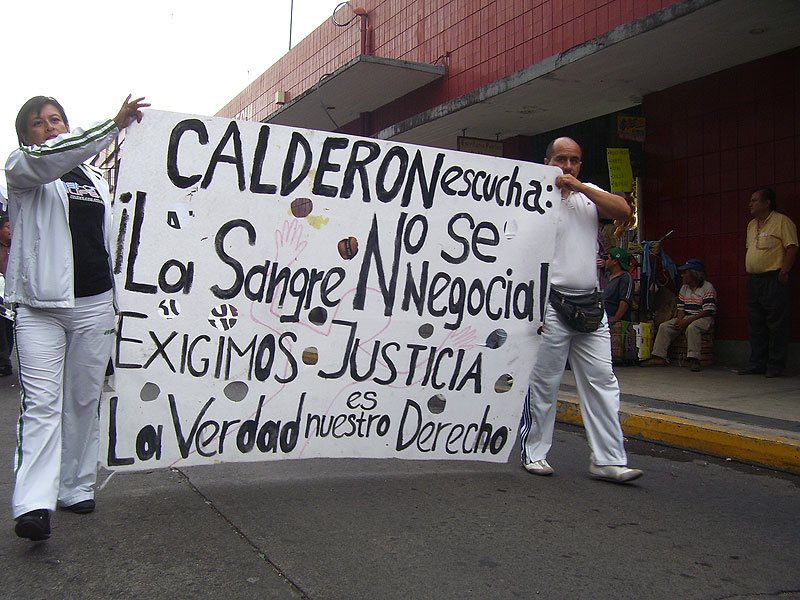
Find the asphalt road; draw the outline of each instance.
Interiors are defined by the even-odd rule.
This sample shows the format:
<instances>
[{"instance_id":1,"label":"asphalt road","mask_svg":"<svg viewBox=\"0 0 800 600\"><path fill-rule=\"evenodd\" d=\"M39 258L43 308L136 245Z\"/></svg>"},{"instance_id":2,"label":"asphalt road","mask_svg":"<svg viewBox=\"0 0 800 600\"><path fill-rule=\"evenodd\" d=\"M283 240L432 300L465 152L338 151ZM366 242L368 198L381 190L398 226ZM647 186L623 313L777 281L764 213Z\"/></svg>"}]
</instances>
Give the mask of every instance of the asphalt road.
<instances>
[{"instance_id":1,"label":"asphalt road","mask_svg":"<svg viewBox=\"0 0 800 600\"><path fill-rule=\"evenodd\" d=\"M9 378L0 380L0 451L9 467L0 473L0 495L5 503L6 533L0 536L0 599L188 598L197 599L301 598L321 599L605 598L692 599L799 598L800 478L638 442L629 441L630 465L645 469L645 477L627 487L596 481L587 476L588 452L581 429L559 425L550 458L557 475L547 478L529 475L518 466L516 451L507 465L459 462L375 460L312 460L220 465L115 475L97 495L98 511L85 517L61 512L54 515L52 539L36 544L13 536L9 503L13 482L11 469L18 390Z\"/></svg>"}]
</instances>

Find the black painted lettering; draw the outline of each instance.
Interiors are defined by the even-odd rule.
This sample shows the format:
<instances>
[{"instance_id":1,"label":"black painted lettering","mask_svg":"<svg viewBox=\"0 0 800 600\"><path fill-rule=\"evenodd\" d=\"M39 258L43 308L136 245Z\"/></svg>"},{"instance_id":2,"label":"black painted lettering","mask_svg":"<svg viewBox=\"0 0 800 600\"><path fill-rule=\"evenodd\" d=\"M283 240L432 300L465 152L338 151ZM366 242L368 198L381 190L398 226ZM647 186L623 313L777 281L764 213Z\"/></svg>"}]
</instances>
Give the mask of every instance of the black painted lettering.
<instances>
[{"instance_id":1,"label":"black painted lettering","mask_svg":"<svg viewBox=\"0 0 800 600\"><path fill-rule=\"evenodd\" d=\"M415 288L415 279L411 262L407 263L405 285L401 307L403 311L408 311L410 304L413 300L418 315L422 316L425 304L425 298L427 286L429 267L429 261L423 261L419 278L419 285Z\"/></svg>"},{"instance_id":2,"label":"black painted lettering","mask_svg":"<svg viewBox=\"0 0 800 600\"><path fill-rule=\"evenodd\" d=\"M339 172L341 169L341 164L330 162L329 157L332 150L339 150L347 148L349 142L347 138L335 137L328 137L324 140L312 188L312 194L327 197L335 197L338 191L335 186L323 184L323 179L326 172Z\"/></svg>"},{"instance_id":3,"label":"black painted lettering","mask_svg":"<svg viewBox=\"0 0 800 600\"><path fill-rule=\"evenodd\" d=\"M286 454L290 453L296 446L299 437L300 419L301 421L302 409L306 394L304 391L301 395L295 420L288 421L284 426L280 436L280 443L281 451Z\"/></svg>"},{"instance_id":4,"label":"black painted lettering","mask_svg":"<svg viewBox=\"0 0 800 600\"><path fill-rule=\"evenodd\" d=\"M220 425L215 421L205 421L198 429L195 438L195 446L197 453L205 458L210 458L217 454L216 450L212 452L208 452L203 449L211 444L219 433L220 429ZM204 436L204 432L208 429L211 429L210 433L206 436Z\"/></svg>"},{"instance_id":5,"label":"black painted lettering","mask_svg":"<svg viewBox=\"0 0 800 600\"><path fill-rule=\"evenodd\" d=\"M279 349L286 359L287 361L288 371L285 376L283 376L276 374L274 379L279 383L284 384L292 381L298 376L298 364L296 359L291 352L291 347L284 341L288 339L295 343L298 339L295 333L291 331L288 331L281 334L278 339L278 343Z\"/></svg>"},{"instance_id":6,"label":"black painted lettering","mask_svg":"<svg viewBox=\"0 0 800 600\"><path fill-rule=\"evenodd\" d=\"M109 420L108 443L108 448L107 461L109 466L121 466L134 464L135 460L133 457L128 457L120 458L116 456L117 434L117 411L119 400L117 396L113 396L110 400L109 405Z\"/></svg>"},{"instance_id":7,"label":"black painted lettering","mask_svg":"<svg viewBox=\"0 0 800 600\"><path fill-rule=\"evenodd\" d=\"M246 230L248 237L248 242L250 246L254 246L256 241L256 232L254 227L249 221L242 219L235 219L224 224L218 231L215 237L215 250L217 255L223 263L227 264L233 269L235 276L234 282L229 288L224 289L215 284L210 288L212 292L217 298L224 299L231 299L238 295L244 282L244 270L240 262L229 255L225 252L224 244L227 234L234 229L240 227Z\"/></svg>"},{"instance_id":8,"label":"black painted lettering","mask_svg":"<svg viewBox=\"0 0 800 600\"><path fill-rule=\"evenodd\" d=\"M327 373L320 369L317 374L324 379L333 379L341 377L346 373L348 366L348 359L354 347L357 326L356 322L337 320L333 320L331 324L338 325L344 325L350 328L341 366L337 372L333 373Z\"/></svg>"},{"instance_id":9,"label":"black painted lettering","mask_svg":"<svg viewBox=\"0 0 800 600\"><path fill-rule=\"evenodd\" d=\"M395 381L398 372L393 359L389 356L388 351L391 348L398 352L401 348L400 344L396 342L389 342L382 347L381 354L383 366L389 370L389 375L384 378L374 377L374 383L381 385L389 385Z\"/></svg>"},{"instance_id":10,"label":"black painted lettering","mask_svg":"<svg viewBox=\"0 0 800 600\"><path fill-rule=\"evenodd\" d=\"M175 398L173 394L168 394L168 399L174 428L178 444L180 454L184 459L188 458L190 449L198 429L199 425L208 409L215 400L212 396L202 408L195 420L187 438L183 437L182 428Z\"/></svg>"},{"instance_id":11,"label":"black painted lettering","mask_svg":"<svg viewBox=\"0 0 800 600\"><path fill-rule=\"evenodd\" d=\"M472 253L480 260L487 263L492 263L496 261L495 256L485 254L481 251L480 246L486 246L495 247L499 245L500 241L500 235L498 230L494 224L490 222L481 222L475 228L472 238ZM481 232L486 232L484 236Z\"/></svg>"},{"instance_id":12,"label":"black painted lettering","mask_svg":"<svg viewBox=\"0 0 800 600\"><path fill-rule=\"evenodd\" d=\"M116 339L115 368L128 369L135 369L142 368L143 365L138 363L127 363L121 362L122 352L122 343L129 343L142 344L143 340L136 338L124 337L124 331L125 321L127 318L148 319L148 315L144 313L133 312L129 311L120 311L119 318L119 331Z\"/></svg>"},{"instance_id":13,"label":"black painted lettering","mask_svg":"<svg viewBox=\"0 0 800 600\"><path fill-rule=\"evenodd\" d=\"M175 293L181 291L187 295L191 290L194 273L194 262L190 261L186 264L174 259L169 259L162 267L159 273L159 286L162 291L166 293ZM167 280L167 274L172 267L177 268L179 275L177 281L171 285Z\"/></svg>"},{"instance_id":14,"label":"black painted lettering","mask_svg":"<svg viewBox=\"0 0 800 600\"><path fill-rule=\"evenodd\" d=\"M167 170L168 176L175 186L181 189L186 189L197 183L201 179L201 175L197 174L190 176L183 176L179 173L178 166L178 148L183 133L190 130L196 132L201 145L207 144L209 140L208 132L203 122L198 119L187 119L177 124L173 129L170 135L167 154Z\"/></svg>"},{"instance_id":15,"label":"black painted lettering","mask_svg":"<svg viewBox=\"0 0 800 600\"><path fill-rule=\"evenodd\" d=\"M451 184L461 178L463 174L463 169L459 166L451 166L444 173L441 180L441 186L442 190L446 195L451 196L456 195L459 191L452 188Z\"/></svg>"},{"instance_id":16,"label":"black painted lettering","mask_svg":"<svg viewBox=\"0 0 800 600\"><path fill-rule=\"evenodd\" d=\"M545 211L541 206L539 202L542 192L542 187L540 182L532 179L528 184L533 188L526 192L523 199L523 206L527 211L536 212L544 215Z\"/></svg>"},{"instance_id":17,"label":"black painted lettering","mask_svg":"<svg viewBox=\"0 0 800 600\"><path fill-rule=\"evenodd\" d=\"M237 433L236 442L237 448L241 453L245 454L251 451L255 444L261 415L261 411L266 397L262 394L259 399L258 407L254 418L246 420L243 422Z\"/></svg>"},{"instance_id":18,"label":"black painted lettering","mask_svg":"<svg viewBox=\"0 0 800 600\"><path fill-rule=\"evenodd\" d=\"M293 131L282 172L281 185L281 195L286 196L292 193L302 182L308 174L310 170L313 158L310 144L301 133ZM298 174L294 176L294 170L297 159L297 152L302 149L304 155L302 165Z\"/></svg>"},{"instance_id":19,"label":"black painted lettering","mask_svg":"<svg viewBox=\"0 0 800 600\"><path fill-rule=\"evenodd\" d=\"M160 355L173 373L177 372L167 353L166 348L177 335L178 331L172 331L166 340L162 343L154 331L150 331L149 335L156 345L156 348L144 365L144 368L148 368L151 363Z\"/></svg>"},{"instance_id":20,"label":"black painted lettering","mask_svg":"<svg viewBox=\"0 0 800 600\"><path fill-rule=\"evenodd\" d=\"M371 358L369 366L366 372L362 374L358 373L357 362L357 358L360 352L353 352L350 356L350 375L353 380L357 382L361 382L370 378L374 373L380 346L380 340L374 340L373 347L371 354ZM355 340L355 347L361 350L360 338Z\"/></svg>"},{"instance_id":21,"label":"black painted lettering","mask_svg":"<svg viewBox=\"0 0 800 600\"><path fill-rule=\"evenodd\" d=\"M437 379L443 358L450 358L455 354L451 348L443 348L438 354L434 362L431 378L431 384L434 389L442 389L446 386L446 382L438 382Z\"/></svg>"},{"instance_id":22,"label":"black painted lettering","mask_svg":"<svg viewBox=\"0 0 800 600\"><path fill-rule=\"evenodd\" d=\"M453 322L446 322L443 328L453 330L458 329L462 321L464 313L466 301L466 285L462 277L455 277L452 281L448 301L448 309L451 314L456 315L456 320Z\"/></svg>"},{"instance_id":23,"label":"black painted lettering","mask_svg":"<svg viewBox=\"0 0 800 600\"><path fill-rule=\"evenodd\" d=\"M443 249L440 254L445 261L452 264L460 264L467 260L470 246L468 239L456 232L455 227L457 222L464 219L468 222L471 231L474 227L474 221L468 213L461 212L453 216L448 223L447 230L450 237L462 247L462 251L458 256L453 256Z\"/></svg>"},{"instance_id":24,"label":"black painted lettering","mask_svg":"<svg viewBox=\"0 0 800 600\"><path fill-rule=\"evenodd\" d=\"M218 453L223 455L224 449L224 442L226 438L228 430L234 425L240 422L239 418L234 420L228 421L229 420L224 421L220 432Z\"/></svg>"},{"instance_id":25,"label":"black painted lettering","mask_svg":"<svg viewBox=\"0 0 800 600\"><path fill-rule=\"evenodd\" d=\"M146 192L137 191L134 209L134 217L128 256L125 286L125 290L142 293L154 294L158 291L155 285L138 283L134 281L134 273L135 265L138 255L142 227L144 219L146 200Z\"/></svg>"},{"instance_id":26,"label":"black painted lettering","mask_svg":"<svg viewBox=\"0 0 800 600\"><path fill-rule=\"evenodd\" d=\"M136 440L136 452L137 458L141 461L145 461L149 460L155 456L156 460L161 460L163 425L159 425L157 429L151 425L147 425L139 431Z\"/></svg>"},{"instance_id":27,"label":"black painted lettering","mask_svg":"<svg viewBox=\"0 0 800 600\"><path fill-rule=\"evenodd\" d=\"M420 150L417 150L409 171L405 189L401 204L404 208L409 205L414 187L414 180L416 175L418 180L423 201L423 207L427 209L432 207L438 180L444 160L445 154L441 152L437 154L436 158L430 178L426 180L424 169L424 161Z\"/></svg>"},{"instance_id":28,"label":"black painted lettering","mask_svg":"<svg viewBox=\"0 0 800 600\"><path fill-rule=\"evenodd\" d=\"M353 145L349 161L344 173L342 187L340 193L340 197L345 198L350 198L354 190L354 180L357 173L359 176L363 202L371 202L369 179L365 166L374 161L380 154L380 148L376 142L361 140L357 140ZM358 158L358 153L361 148L367 148L367 155L362 158Z\"/></svg>"},{"instance_id":29,"label":"black painted lettering","mask_svg":"<svg viewBox=\"0 0 800 600\"><path fill-rule=\"evenodd\" d=\"M201 185L203 189L208 188L213 178L216 168L219 163L227 163L235 165L237 170L238 184L239 190L243 192L246 188L245 181L245 170L242 149L241 136L236 121L230 121L229 125L213 153ZM223 153L231 138L233 139L233 155Z\"/></svg>"},{"instance_id":30,"label":"black painted lettering","mask_svg":"<svg viewBox=\"0 0 800 600\"><path fill-rule=\"evenodd\" d=\"M267 150L270 133L270 127L267 125L263 125L260 129L257 144L254 152L253 165L250 182L250 191L254 193L265 194L275 194L278 187L274 184L261 183L261 178Z\"/></svg>"},{"instance_id":31,"label":"black painted lettering","mask_svg":"<svg viewBox=\"0 0 800 600\"><path fill-rule=\"evenodd\" d=\"M353 302L353 308L357 310L364 310L371 263L374 259L378 277L378 281L384 301L384 316L391 316L393 309L403 234L407 213L401 213L397 226L394 245L394 252L391 275L388 285L387 285L384 267L380 252L377 214L374 216L364 253L356 291Z\"/></svg>"},{"instance_id":32,"label":"black painted lettering","mask_svg":"<svg viewBox=\"0 0 800 600\"><path fill-rule=\"evenodd\" d=\"M395 449L399 452L404 450L413 444L418 436L421 427L422 419L422 412L420 406L411 399L407 399L398 429L396 444ZM406 431L407 426L406 424L408 418L409 432ZM412 410L414 414L409 416Z\"/></svg>"},{"instance_id":33,"label":"black painted lettering","mask_svg":"<svg viewBox=\"0 0 800 600\"><path fill-rule=\"evenodd\" d=\"M264 381L269 378L274 364L275 354L275 337L271 334L264 336L259 344L255 355L254 368L254 372L255 376L258 381Z\"/></svg>"},{"instance_id":34,"label":"black painted lettering","mask_svg":"<svg viewBox=\"0 0 800 600\"><path fill-rule=\"evenodd\" d=\"M269 271L270 261L265 261L264 265L255 265L249 270L245 278L244 285L244 293L246 298L252 301L259 302L263 299L266 286L268 269ZM260 284L254 289L252 282L254 278L260 278Z\"/></svg>"},{"instance_id":35,"label":"black painted lettering","mask_svg":"<svg viewBox=\"0 0 800 600\"><path fill-rule=\"evenodd\" d=\"M253 367L255 356L257 336L253 336L253 337L244 349L240 349L233 339L234 338L228 338L228 342L225 367L225 378L226 380L230 378L231 365L232 363L234 352L240 358L249 356L248 363L248 378L252 377Z\"/></svg>"},{"instance_id":36,"label":"black painted lettering","mask_svg":"<svg viewBox=\"0 0 800 600\"><path fill-rule=\"evenodd\" d=\"M202 377L208 372L210 365L209 357L203 356L201 360L202 367L199 370L195 368L193 361L194 350L197 344L201 341L208 343L211 342L211 338L204 334L194 339L188 347L187 351L186 364L191 375L195 377Z\"/></svg>"},{"instance_id":37,"label":"black painted lettering","mask_svg":"<svg viewBox=\"0 0 800 600\"><path fill-rule=\"evenodd\" d=\"M376 184L376 192L378 200L385 203L392 201L398 194L403 184L407 172L409 159L407 151L403 147L397 146L393 146L386 154L378 169ZM386 187L387 177L392 169L392 163L396 157L397 161L397 172L394 180L388 188Z\"/></svg>"},{"instance_id":38,"label":"black painted lettering","mask_svg":"<svg viewBox=\"0 0 800 600\"><path fill-rule=\"evenodd\" d=\"M518 207L520 205L522 194L522 185L516 180L519 172L519 167L515 165L509 184L505 201L505 206L514 206ZM499 198L498 203L500 204Z\"/></svg>"},{"instance_id":39,"label":"black painted lettering","mask_svg":"<svg viewBox=\"0 0 800 600\"><path fill-rule=\"evenodd\" d=\"M320 294L320 298L323 304L328 307L333 307L338 305L341 299L332 300L329 295L345 280L346 271L340 267L335 267L326 272L321 285Z\"/></svg>"}]
</instances>

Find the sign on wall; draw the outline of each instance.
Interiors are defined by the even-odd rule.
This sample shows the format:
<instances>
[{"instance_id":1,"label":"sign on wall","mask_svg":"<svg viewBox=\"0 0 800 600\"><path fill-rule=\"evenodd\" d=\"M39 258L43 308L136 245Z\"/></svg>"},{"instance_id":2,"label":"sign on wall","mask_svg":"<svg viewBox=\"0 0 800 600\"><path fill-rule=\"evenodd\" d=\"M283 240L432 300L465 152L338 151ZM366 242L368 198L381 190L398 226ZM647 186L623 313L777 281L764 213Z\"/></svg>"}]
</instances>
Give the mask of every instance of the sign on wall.
<instances>
[{"instance_id":1,"label":"sign on wall","mask_svg":"<svg viewBox=\"0 0 800 600\"><path fill-rule=\"evenodd\" d=\"M617 136L621 139L629 140L644 143L646 135L646 118L635 116L617 116Z\"/></svg>"},{"instance_id":2,"label":"sign on wall","mask_svg":"<svg viewBox=\"0 0 800 600\"><path fill-rule=\"evenodd\" d=\"M486 139L462 136L457 136L457 149L460 151L499 157L503 157L503 143L499 141Z\"/></svg>"},{"instance_id":3,"label":"sign on wall","mask_svg":"<svg viewBox=\"0 0 800 600\"><path fill-rule=\"evenodd\" d=\"M607 148L607 158L610 182L611 193L626 192L630 192L633 188L633 177L629 149L627 148Z\"/></svg>"},{"instance_id":4,"label":"sign on wall","mask_svg":"<svg viewBox=\"0 0 800 600\"><path fill-rule=\"evenodd\" d=\"M558 168L363 138L249 122L150 111L127 132L115 205L117 249L113 259L120 318L113 377L102 404L102 455L109 469L140 469L219 462L318 457L381 457L507 461L536 352L555 231Z\"/></svg>"}]
</instances>

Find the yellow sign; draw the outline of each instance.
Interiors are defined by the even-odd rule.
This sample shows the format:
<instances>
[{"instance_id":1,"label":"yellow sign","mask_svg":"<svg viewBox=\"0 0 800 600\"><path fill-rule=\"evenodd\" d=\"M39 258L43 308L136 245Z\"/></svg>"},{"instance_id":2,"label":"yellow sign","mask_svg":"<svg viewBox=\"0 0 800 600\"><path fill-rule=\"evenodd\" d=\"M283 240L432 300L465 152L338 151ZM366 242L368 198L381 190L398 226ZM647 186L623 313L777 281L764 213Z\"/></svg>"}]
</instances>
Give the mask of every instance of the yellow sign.
<instances>
[{"instance_id":1,"label":"yellow sign","mask_svg":"<svg viewBox=\"0 0 800 600\"><path fill-rule=\"evenodd\" d=\"M633 177L628 148L607 148L607 158L609 174L611 186L610 192L630 192L633 188Z\"/></svg>"}]
</instances>

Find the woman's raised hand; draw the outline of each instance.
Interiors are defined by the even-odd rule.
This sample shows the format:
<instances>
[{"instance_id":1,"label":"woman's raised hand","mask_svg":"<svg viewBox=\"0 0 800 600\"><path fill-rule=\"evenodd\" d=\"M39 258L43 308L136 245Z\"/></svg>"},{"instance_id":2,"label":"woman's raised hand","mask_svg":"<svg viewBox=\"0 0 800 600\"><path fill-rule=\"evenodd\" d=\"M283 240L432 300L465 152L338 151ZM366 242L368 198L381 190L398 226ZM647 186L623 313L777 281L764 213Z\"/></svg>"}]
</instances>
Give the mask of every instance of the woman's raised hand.
<instances>
[{"instance_id":1,"label":"woman's raised hand","mask_svg":"<svg viewBox=\"0 0 800 600\"><path fill-rule=\"evenodd\" d=\"M131 94L129 94L123 103L117 115L114 120L118 128L122 130L133 122L134 118L137 122L141 122L143 115L141 109L151 105L144 102L144 97L131 100Z\"/></svg>"}]
</instances>

